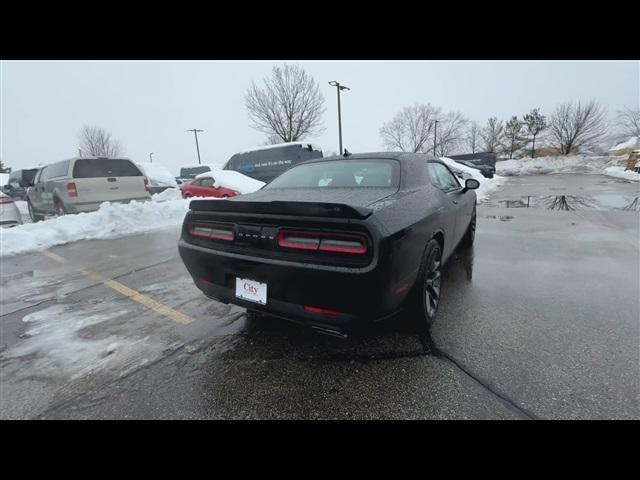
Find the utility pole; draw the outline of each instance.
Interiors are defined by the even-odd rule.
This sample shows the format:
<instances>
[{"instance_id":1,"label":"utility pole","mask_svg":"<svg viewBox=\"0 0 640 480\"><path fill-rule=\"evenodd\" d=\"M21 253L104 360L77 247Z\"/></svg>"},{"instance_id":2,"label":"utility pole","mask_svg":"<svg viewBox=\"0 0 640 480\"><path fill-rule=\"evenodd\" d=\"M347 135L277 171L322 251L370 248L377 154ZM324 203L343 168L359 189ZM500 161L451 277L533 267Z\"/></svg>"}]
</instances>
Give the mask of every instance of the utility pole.
<instances>
[{"instance_id":1,"label":"utility pole","mask_svg":"<svg viewBox=\"0 0 640 480\"><path fill-rule=\"evenodd\" d=\"M197 133L199 132L203 132L204 130L195 129L191 129L186 131L193 131L194 133L197 151L198 159L198 163L201 164L201 160L200 155L198 141Z\"/></svg>"},{"instance_id":2,"label":"utility pole","mask_svg":"<svg viewBox=\"0 0 640 480\"><path fill-rule=\"evenodd\" d=\"M152 157L154 153L155 152L151 152L150 154L149 152L150 163L152 163Z\"/></svg>"},{"instance_id":3,"label":"utility pole","mask_svg":"<svg viewBox=\"0 0 640 480\"><path fill-rule=\"evenodd\" d=\"M436 156L436 149L437 131L437 125L439 122L440 121L436 120L434 122L434 140L433 155Z\"/></svg>"},{"instance_id":4,"label":"utility pole","mask_svg":"<svg viewBox=\"0 0 640 480\"><path fill-rule=\"evenodd\" d=\"M343 155L342 142L341 116L340 90L350 90L350 88L340 84L336 81L330 81L328 85L335 86L337 89L338 113L339 131L339 155Z\"/></svg>"}]
</instances>

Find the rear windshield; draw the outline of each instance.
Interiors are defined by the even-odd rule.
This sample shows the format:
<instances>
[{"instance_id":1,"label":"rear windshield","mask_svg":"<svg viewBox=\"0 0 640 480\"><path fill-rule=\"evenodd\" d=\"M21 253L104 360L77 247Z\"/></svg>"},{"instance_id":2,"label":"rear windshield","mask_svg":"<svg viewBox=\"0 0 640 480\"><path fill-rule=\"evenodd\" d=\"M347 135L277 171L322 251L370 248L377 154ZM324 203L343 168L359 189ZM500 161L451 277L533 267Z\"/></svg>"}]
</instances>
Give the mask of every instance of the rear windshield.
<instances>
[{"instance_id":1,"label":"rear windshield","mask_svg":"<svg viewBox=\"0 0 640 480\"><path fill-rule=\"evenodd\" d=\"M265 188L392 188L397 189L399 185L399 163L392 160L342 160L340 161L330 161L299 165L287 171L268 184Z\"/></svg>"},{"instance_id":2,"label":"rear windshield","mask_svg":"<svg viewBox=\"0 0 640 480\"><path fill-rule=\"evenodd\" d=\"M143 176L140 171L131 161L123 159L82 159L76 161L74 166L73 173L73 178L117 177Z\"/></svg>"},{"instance_id":3,"label":"rear windshield","mask_svg":"<svg viewBox=\"0 0 640 480\"><path fill-rule=\"evenodd\" d=\"M206 166L199 167L189 167L181 168L180 175L181 178L195 178L196 175L211 171L210 167Z\"/></svg>"}]
</instances>

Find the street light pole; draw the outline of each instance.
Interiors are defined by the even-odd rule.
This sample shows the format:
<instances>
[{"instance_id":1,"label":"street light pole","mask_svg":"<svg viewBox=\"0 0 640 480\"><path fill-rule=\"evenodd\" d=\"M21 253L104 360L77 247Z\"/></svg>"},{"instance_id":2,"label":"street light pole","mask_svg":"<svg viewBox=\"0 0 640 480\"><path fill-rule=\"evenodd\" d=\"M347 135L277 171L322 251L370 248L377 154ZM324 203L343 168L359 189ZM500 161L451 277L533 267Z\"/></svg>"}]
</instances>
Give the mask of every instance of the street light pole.
<instances>
[{"instance_id":1,"label":"street light pole","mask_svg":"<svg viewBox=\"0 0 640 480\"><path fill-rule=\"evenodd\" d=\"M339 154L341 155L343 154L342 143L342 138L341 117L341 113L340 90L350 90L350 88L340 84L336 81L330 81L328 85L335 86L337 89L338 113L339 133Z\"/></svg>"},{"instance_id":2,"label":"street light pole","mask_svg":"<svg viewBox=\"0 0 640 480\"><path fill-rule=\"evenodd\" d=\"M436 156L436 150L437 132L437 125L439 122L440 121L436 120L434 122L434 140L433 155Z\"/></svg>"},{"instance_id":3,"label":"street light pole","mask_svg":"<svg viewBox=\"0 0 640 480\"><path fill-rule=\"evenodd\" d=\"M191 129L186 131L193 131L194 133L197 151L198 157L198 163L201 164L200 154L199 149L197 133L199 132L203 132L204 130L195 129Z\"/></svg>"},{"instance_id":4,"label":"street light pole","mask_svg":"<svg viewBox=\"0 0 640 480\"><path fill-rule=\"evenodd\" d=\"M152 163L152 156L154 153L155 152L151 152L150 154L149 152L150 163Z\"/></svg>"}]
</instances>

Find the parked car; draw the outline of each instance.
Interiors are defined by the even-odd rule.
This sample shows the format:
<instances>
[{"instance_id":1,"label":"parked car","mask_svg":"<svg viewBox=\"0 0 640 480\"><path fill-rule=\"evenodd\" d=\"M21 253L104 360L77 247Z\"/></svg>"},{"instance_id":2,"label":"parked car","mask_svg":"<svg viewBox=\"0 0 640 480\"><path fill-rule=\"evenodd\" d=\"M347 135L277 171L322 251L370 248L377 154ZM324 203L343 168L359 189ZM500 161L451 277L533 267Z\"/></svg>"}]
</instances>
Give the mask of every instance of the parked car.
<instances>
[{"instance_id":1,"label":"parked car","mask_svg":"<svg viewBox=\"0 0 640 480\"><path fill-rule=\"evenodd\" d=\"M457 160L457 162L463 165L479 170L485 178L493 178L495 172L495 168L488 165L476 164L470 161Z\"/></svg>"},{"instance_id":2,"label":"parked car","mask_svg":"<svg viewBox=\"0 0 640 480\"><path fill-rule=\"evenodd\" d=\"M318 146L312 144L301 142L293 142L267 146L234 154L227 162L223 168L225 170L231 170L238 171L250 177L267 183L296 164L309 160L323 157L322 149Z\"/></svg>"},{"instance_id":3,"label":"parked car","mask_svg":"<svg viewBox=\"0 0 640 480\"><path fill-rule=\"evenodd\" d=\"M187 166L181 167L180 172L180 176L175 178L178 185L189 183L195 180L196 176L202 173L208 172L212 170L211 166L207 165L196 165L192 166Z\"/></svg>"},{"instance_id":4,"label":"parked car","mask_svg":"<svg viewBox=\"0 0 640 480\"><path fill-rule=\"evenodd\" d=\"M198 197L213 197L226 198L244 194L251 193L263 187L265 183L252 178L235 171L227 171L219 169L199 174L194 181L182 185L181 188L183 198Z\"/></svg>"},{"instance_id":5,"label":"parked car","mask_svg":"<svg viewBox=\"0 0 640 480\"><path fill-rule=\"evenodd\" d=\"M178 188L178 184L176 180L168 169L162 165L157 163L136 163L136 164L147 178L149 182L149 193L153 195L164 191L170 188Z\"/></svg>"},{"instance_id":6,"label":"parked car","mask_svg":"<svg viewBox=\"0 0 640 480\"><path fill-rule=\"evenodd\" d=\"M96 211L102 202L128 202L134 200L150 200L148 180L141 171L130 159L118 158L90 157L92 158L74 158L57 162L43 167L38 171L32 187L28 189L28 206L30 215L33 221L44 220L44 215L53 214L61 215L71 213Z\"/></svg>"},{"instance_id":7,"label":"parked car","mask_svg":"<svg viewBox=\"0 0 640 480\"><path fill-rule=\"evenodd\" d=\"M405 308L413 312L423 328L428 328L434 319L440 302L442 266L458 245L469 247L475 240L477 179L467 179L463 187L445 163L423 154L397 153L369 153L312 160L293 167L256 192L223 200L193 200L184 221L179 247L181 257L198 288L211 298L294 321L325 333L342 337L358 326L386 318Z\"/></svg>"},{"instance_id":8,"label":"parked car","mask_svg":"<svg viewBox=\"0 0 640 480\"><path fill-rule=\"evenodd\" d=\"M22 217L18 208L14 201L14 199L2 192L0 192L0 228L10 228L22 224Z\"/></svg>"},{"instance_id":9,"label":"parked car","mask_svg":"<svg viewBox=\"0 0 640 480\"><path fill-rule=\"evenodd\" d=\"M11 172L8 179L7 184L2 187L2 191L9 196L15 199L26 200L27 196L26 192L27 188L33 181L38 168L30 168L28 169L21 169Z\"/></svg>"}]
</instances>

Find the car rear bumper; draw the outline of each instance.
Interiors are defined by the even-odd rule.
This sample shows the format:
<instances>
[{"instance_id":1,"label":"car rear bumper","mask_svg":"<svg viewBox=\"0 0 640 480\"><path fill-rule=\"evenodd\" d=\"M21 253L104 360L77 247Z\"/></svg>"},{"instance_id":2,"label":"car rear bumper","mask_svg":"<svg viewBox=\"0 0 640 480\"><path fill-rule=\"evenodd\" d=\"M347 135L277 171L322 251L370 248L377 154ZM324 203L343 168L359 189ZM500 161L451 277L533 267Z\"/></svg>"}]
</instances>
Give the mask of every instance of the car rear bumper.
<instances>
[{"instance_id":1,"label":"car rear bumper","mask_svg":"<svg viewBox=\"0 0 640 480\"><path fill-rule=\"evenodd\" d=\"M358 269L327 267L263 258L258 258L207 249L179 240L179 252L197 287L208 297L226 303L232 303L248 309L265 313L329 333L338 335L350 333L359 327L392 315L400 309L407 292L398 295L388 283L389 276L385 265L377 263L373 269ZM236 278L252 280L267 284L267 303L264 305L236 297L235 288ZM305 306L334 312L324 313L305 310Z\"/></svg>"},{"instance_id":2,"label":"car rear bumper","mask_svg":"<svg viewBox=\"0 0 640 480\"><path fill-rule=\"evenodd\" d=\"M69 213L73 213L90 212L98 210L101 204L106 202L113 203L129 203L132 201L148 201L152 197L148 196L146 197L140 197L131 199L115 200L95 202L76 202L64 204L68 214Z\"/></svg>"}]
</instances>

